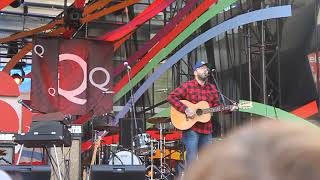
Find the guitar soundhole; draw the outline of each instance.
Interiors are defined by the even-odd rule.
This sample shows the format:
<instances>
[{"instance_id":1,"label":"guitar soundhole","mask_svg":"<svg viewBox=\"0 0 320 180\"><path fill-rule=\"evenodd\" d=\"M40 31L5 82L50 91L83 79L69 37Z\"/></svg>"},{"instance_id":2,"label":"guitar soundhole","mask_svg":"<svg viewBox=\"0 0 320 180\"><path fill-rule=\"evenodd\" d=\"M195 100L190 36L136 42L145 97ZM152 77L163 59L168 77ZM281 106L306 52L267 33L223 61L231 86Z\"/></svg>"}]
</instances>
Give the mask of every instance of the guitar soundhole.
<instances>
[{"instance_id":1,"label":"guitar soundhole","mask_svg":"<svg viewBox=\"0 0 320 180\"><path fill-rule=\"evenodd\" d=\"M203 113L202 109L197 109L196 112L197 115L199 116L203 114Z\"/></svg>"}]
</instances>

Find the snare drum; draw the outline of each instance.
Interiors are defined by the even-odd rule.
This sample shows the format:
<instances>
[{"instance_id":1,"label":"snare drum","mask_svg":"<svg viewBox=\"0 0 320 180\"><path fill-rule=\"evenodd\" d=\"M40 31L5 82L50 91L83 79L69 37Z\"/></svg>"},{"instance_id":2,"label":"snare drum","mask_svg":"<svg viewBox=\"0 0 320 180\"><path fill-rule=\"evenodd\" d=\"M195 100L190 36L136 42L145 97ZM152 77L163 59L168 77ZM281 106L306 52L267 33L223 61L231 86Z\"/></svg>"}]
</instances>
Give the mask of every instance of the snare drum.
<instances>
[{"instance_id":1,"label":"snare drum","mask_svg":"<svg viewBox=\"0 0 320 180\"><path fill-rule=\"evenodd\" d=\"M120 151L118 152L109 159L109 165L141 165L142 163L138 156L129 151L127 151L123 150L125 151ZM132 155L133 157L133 163L132 160Z\"/></svg>"},{"instance_id":2,"label":"snare drum","mask_svg":"<svg viewBox=\"0 0 320 180\"><path fill-rule=\"evenodd\" d=\"M149 134L143 133L141 134L139 134L133 138L134 145L134 149L139 153L137 154L143 155L147 155L150 151L150 146L151 138Z\"/></svg>"}]
</instances>

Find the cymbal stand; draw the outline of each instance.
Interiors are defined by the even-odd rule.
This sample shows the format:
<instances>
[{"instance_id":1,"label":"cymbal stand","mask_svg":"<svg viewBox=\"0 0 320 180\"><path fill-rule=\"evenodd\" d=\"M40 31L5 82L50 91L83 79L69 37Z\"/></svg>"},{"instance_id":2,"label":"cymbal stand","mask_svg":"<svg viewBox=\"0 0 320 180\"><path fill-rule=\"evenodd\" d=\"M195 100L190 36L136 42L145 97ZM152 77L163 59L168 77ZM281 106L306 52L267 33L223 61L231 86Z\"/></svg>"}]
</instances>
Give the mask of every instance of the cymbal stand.
<instances>
[{"instance_id":1,"label":"cymbal stand","mask_svg":"<svg viewBox=\"0 0 320 180\"><path fill-rule=\"evenodd\" d=\"M146 168L148 169L150 168L151 173L150 171L151 176L150 174L150 180L154 180L155 171L156 172L160 174L160 175L164 177L164 179L168 180L163 174L161 170L157 168L158 167L154 165L154 153L155 149L153 148L154 144L154 142L157 142L157 140L151 140L151 147L150 149L151 155L150 159L151 157L151 164ZM160 143L157 143L157 147L159 150L160 148L159 149L160 144Z\"/></svg>"},{"instance_id":2,"label":"cymbal stand","mask_svg":"<svg viewBox=\"0 0 320 180\"><path fill-rule=\"evenodd\" d=\"M165 127L163 123L160 123L160 137L159 141L160 139L159 145L160 143L160 179L168 179L165 174L166 172L165 161L164 157L165 158L166 149L164 145L166 140L165 141L165 137L163 137L163 130Z\"/></svg>"},{"instance_id":3,"label":"cymbal stand","mask_svg":"<svg viewBox=\"0 0 320 180\"><path fill-rule=\"evenodd\" d=\"M151 154L151 180L153 180L153 179L154 168L153 170L154 166L153 162L154 164L153 157L153 140L151 140L151 152L150 150Z\"/></svg>"},{"instance_id":4,"label":"cymbal stand","mask_svg":"<svg viewBox=\"0 0 320 180\"><path fill-rule=\"evenodd\" d=\"M162 156L163 160L163 165L161 167L162 172L165 173L166 171L166 166L165 168L166 162L166 145L165 147L166 141L166 137L163 137L163 152L164 150L163 154L163 158Z\"/></svg>"},{"instance_id":5,"label":"cymbal stand","mask_svg":"<svg viewBox=\"0 0 320 180\"><path fill-rule=\"evenodd\" d=\"M172 172L170 166L172 165L168 165L171 163L171 155L175 152L171 152L170 148L168 151L169 152L167 156L166 141L166 137L163 137L164 143L163 142L164 146L163 147L164 153L162 157L163 161L163 165L161 166L161 170L162 174L165 174L167 178L170 175L175 175ZM168 158L169 156L169 164L166 163L166 158Z\"/></svg>"},{"instance_id":6,"label":"cymbal stand","mask_svg":"<svg viewBox=\"0 0 320 180\"><path fill-rule=\"evenodd\" d=\"M161 177L160 177L162 180L163 176L163 130L162 123L160 123L160 140L159 138L160 142L160 167Z\"/></svg>"}]
</instances>

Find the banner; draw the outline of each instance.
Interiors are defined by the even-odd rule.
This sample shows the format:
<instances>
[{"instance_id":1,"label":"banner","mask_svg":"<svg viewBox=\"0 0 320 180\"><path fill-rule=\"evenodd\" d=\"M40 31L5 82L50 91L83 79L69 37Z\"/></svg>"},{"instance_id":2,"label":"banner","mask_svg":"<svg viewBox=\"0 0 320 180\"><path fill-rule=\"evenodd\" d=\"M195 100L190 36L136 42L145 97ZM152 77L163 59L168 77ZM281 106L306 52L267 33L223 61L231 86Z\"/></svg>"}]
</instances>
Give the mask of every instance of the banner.
<instances>
[{"instance_id":1,"label":"banner","mask_svg":"<svg viewBox=\"0 0 320 180\"><path fill-rule=\"evenodd\" d=\"M111 43L94 40L86 40L76 39L70 40L55 38L42 38L38 37L33 39L32 68L31 103L33 108L42 112L61 112L65 114L76 115L82 115L92 111L97 115L104 114L112 110L112 85L113 75L112 69L113 65L112 63L113 47Z\"/></svg>"}]
</instances>

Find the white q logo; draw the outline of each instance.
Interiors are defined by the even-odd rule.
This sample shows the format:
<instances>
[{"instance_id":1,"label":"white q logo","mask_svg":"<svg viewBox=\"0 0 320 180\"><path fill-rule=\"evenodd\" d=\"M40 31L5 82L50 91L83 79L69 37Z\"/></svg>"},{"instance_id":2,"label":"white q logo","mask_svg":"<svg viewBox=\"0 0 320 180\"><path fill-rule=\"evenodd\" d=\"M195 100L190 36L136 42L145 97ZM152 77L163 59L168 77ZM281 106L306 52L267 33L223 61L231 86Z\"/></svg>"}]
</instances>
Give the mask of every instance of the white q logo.
<instances>
[{"instance_id":1,"label":"white q logo","mask_svg":"<svg viewBox=\"0 0 320 180\"><path fill-rule=\"evenodd\" d=\"M94 86L106 92L110 89L103 88L105 87L103 86L105 86L109 83L110 79L110 75L108 71L105 69L101 67L97 67L93 69L92 69L89 74L89 80L93 86ZM97 71L101 71L105 73L106 77L106 81L104 83L100 84L95 83L93 79L93 74Z\"/></svg>"},{"instance_id":2,"label":"white q logo","mask_svg":"<svg viewBox=\"0 0 320 180\"><path fill-rule=\"evenodd\" d=\"M39 57L43 58L44 51L44 47L41 45L35 45L34 48L34 53L38 55ZM40 52L39 50L40 48Z\"/></svg>"},{"instance_id":3,"label":"white q logo","mask_svg":"<svg viewBox=\"0 0 320 180\"><path fill-rule=\"evenodd\" d=\"M63 96L70 101L74 103L82 105L86 103L87 101L86 99L82 99L77 97L74 97L84 92L87 88L87 65L85 61L80 57L76 55L72 54L62 54L60 55L59 56L59 62L69 60L73 61L79 64L83 72L83 80L80 86L74 90L68 91L61 89L58 81L58 94L62 95ZM103 87L109 83L110 79L110 75L109 72L105 69L101 67L97 67L93 69L92 69L89 74L89 80L92 85L104 91L108 91L109 90ZM106 80L104 83L100 84L95 83L93 79L93 75L96 71L100 71L104 72L106 76ZM55 96L56 92L54 88L50 88L49 87L48 92L51 96Z\"/></svg>"}]
</instances>

